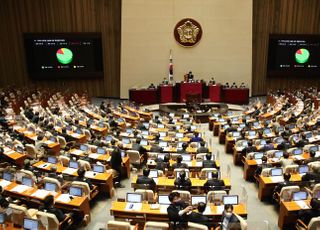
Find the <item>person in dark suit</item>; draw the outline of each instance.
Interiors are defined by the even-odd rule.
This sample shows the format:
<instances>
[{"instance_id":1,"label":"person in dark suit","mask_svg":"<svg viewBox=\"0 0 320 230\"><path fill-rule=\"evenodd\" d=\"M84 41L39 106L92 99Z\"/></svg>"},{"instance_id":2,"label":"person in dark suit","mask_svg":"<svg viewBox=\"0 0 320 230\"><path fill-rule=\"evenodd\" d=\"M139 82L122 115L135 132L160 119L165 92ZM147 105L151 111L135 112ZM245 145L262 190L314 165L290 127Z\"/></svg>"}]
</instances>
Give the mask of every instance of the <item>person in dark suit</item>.
<instances>
[{"instance_id":1,"label":"person in dark suit","mask_svg":"<svg viewBox=\"0 0 320 230\"><path fill-rule=\"evenodd\" d=\"M298 214L299 218L304 224L308 226L309 223L311 219L315 217L319 217L320 215L320 201L316 198L312 198L310 202L311 209L304 210L300 210Z\"/></svg>"},{"instance_id":2,"label":"person in dark suit","mask_svg":"<svg viewBox=\"0 0 320 230\"><path fill-rule=\"evenodd\" d=\"M177 158L177 162L172 165L173 170L174 169L181 168L188 168L188 165L184 163L182 163L183 158L182 157L180 154Z\"/></svg>"},{"instance_id":3,"label":"person in dark suit","mask_svg":"<svg viewBox=\"0 0 320 230\"><path fill-rule=\"evenodd\" d=\"M151 145L151 147L150 152L154 152L159 153L163 152L162 146L161 148L158 144L155 143Z\"/></svg>"},{"instance_id":4,"label":"person in dark suit","mask_svg":"<svg viewBox=\"0 0 320 230\"><path fill-rule=\"evenodd\" d=\"M272 165L268 163L267 164L267 159L269 159L265 156L264 156L260 159L262 160L262 164L258 165L256 170L255 173L256 176L259 176L264 168L272 168Z\"/></svg>"},{"instance_id":5,"label":"person in dark suit","mask_svg":"<svg viewBox=\"0 0 320 230\"><path fill-rule=\"evenodd\" d=\"M154 123L159 124L162 122L159 120L159 117L160 116L156 115L153 121Z\"/></svg>"},{"instance_id":6,"label":"person in dark suit","mask_svg":"<svg viewBox=\"0 0 320 230\"><path fill-rule=\"evenodd\" d=\"M219 175L218 172L213 172L211 173L212 177L211 175L212 178L207 180L204 185L205 188L208 188L213 187L213 189L218 190L225 186L224 181L219 179L218 178ZM217 188L214 188L215 187Z\"/></svg>"},{"instance_id":7,"label":"person in dark suit","mask_svg":"<svg viewBox=\"0 0 320 230\"><path fill-rule=\"evenodd\" d=\"M199 135L199 133L198 132L194 132L194 137L191 138L190 142L202 142L203 140Z\"/></svg>"},{"instance_id":8,"label":"person in dark suit","mask_svg":"<svg viewBox=\"0 0 320 230\"><path fill-rule=\"evenodd\" d=\"M257 148L254 146L253 145L252 141L248 141L248 146L244 148L244 152L247 154L248 153L257 151Z\"/></svg>"},{"instance_id":9,"label":"person in dark suit","mask_svg":"<svg viewBox=\"0 0 320 230\"><path fill-rule=\"evenodd\" d=\"M73 139L69 134L68 136L67 131L65 127L63 127L61 131L61 134L60 135L65 138L66 142L70 142L74 140Z\"/></svg>"},{"instance_id":10,"label":"person in dark suit","mask_svg":"<svg viewBox=\"0 0 320 230\"><path fill-rule=\"evenodd\" d=\"M290 181L291 175L290 173L284 173L283 177L284 179L284 181L278 184L277 185L274 190L273 193L273 197L276 201L278 197L278 196L281 191L283 187L291 186L295 184L294 183Z\"/></svg>"},{"instance_id":11,"label":"person in dark suit","mask_svg":"<svg viewBox=\"0 0 320 230\"><path fill-rule=\"evenodd\" d=\"M193 211L193 206L189 206L186 202L182 201L178 192L173 192L169 194L169 199L171 203L168 207L167 210L168 216L170 221L173 222L173 229L178 229L180 228L187 227L187 223L189 219L189 215L188 214Z\"/></svg>"},{"instance_id":12,"label":"person in dark suit","mask_svg":"<svg viewBox=\"0 0 320 230\"><path fill-rule=\"evenodd\" d=\"M180 149L176 152L178 153L183 154L188 154L187 150L188 144L187 143L183 143L182 145L182 149Z\"/></svg>"},{"instance_id":13,"label":"person in dark suit","mask_svg":"<svg viewBox=\"0 0 320 230\"><path fill-rule=\"evenodd\" d=\"M170 157L170 156L171 155L167 154L165 155L163 160L159 158L158 157L157 162L156 169L158 170L162 170L164 173L166 168L167 170L170 166L170 161L169 163Z\"/></svg>"},{"instance_id":14,"label":"person in dark suit","mask_svg":"<svg viewBox=\"0 0 320 230\"><path fill-rule=\"evenodd\" d=\"M121 173L121 167L123 163L122 162L121 152L119 148L115 146L114 145L114 149L111 154L111 158L110 162L111 164L111 168L115 170L116 171L118 175L115 179L115 185L120 188L124 188L124 186L120 184L122 174Z\"/></svg>"},{"instance_id":15,"label":"person in dark suit","mask_svg":"<svg viewBox=\"0 0 320 230\"><path fill-rule=\"evenodd\" d=\"M63 184L63 180L62 176L58 175L57 172L57 167L56 165L52 165L50 169L50 172L48 173L48 177L56 179L60 182L61 186Z\"/></svg>"},{"instance_id":16,"label":"person in dark suit","mask_svg":"<svg viewBox=\"0 0 320 230\"><path fill-rule=\"evenodd\" d=\"M146 162L148 157L147 152L147 151L141 144L140 146L141 138L137 138L136 141L136 143L132 144L132 150L135 150L139 152L141 156L142 155L143 155L144 161L145 162Z\"/></svg>"},{"instance_id":17,"label":"person in dark suit","mask_svg":"<svg viewBox=\"0 0 320 230\"><path fill-rule=\"evenodd\" d=\"M316 153L316 152L312 150L312 152L311 150L309 154L310 156L308 159L304 160L304 164L306 164L316 161L320 160L319 159L319 157L315 157Z\"/></svg>"},{"instance_id":18,"label":"person in dark suit","mask_svg":"<svg viewBox=\"0 0 320 230\"><path fill-rule=\"evenodd\" d=\"M186 173L184 170L180 172L180 176L179 177L175 179L174 184L178 189L190 189L191 185L191 181L190 179L186 177Z\"/></svg>"},{"instance_id":19,"label":"person in dark suit","mask_svg":"<svg viewBox=\"0 0 320 230\"><path fill-rule=\"evenodd\" d=\"M197 153L208 153L209 151L209 149L205 147L205 143L203 140L201 143L200 141L200 146L197 150Z\"/></svg>"},{"instance_id":20,"label":"person in dark suit","mask_svg":"<svg viewBox=\"0 0 320 230\"><path fill-rule=\"evenodd\" d=\"M304 175L302 177L302 181L311 181L320 182L320 168L318 167L313 167L312 170L312 172L308 172Z\"/></svg>"},{"instance_id":21,"label":"person in dark suit","mask_svg":"<svg viewBox=\"0 0 320 230\"><path fill-rule=\"evenodd\" d=\"M93 189L93 185L90 180L91 179L86 178L85 176L85 172L84 168L80 167L77 171L78 176L74 178L74 181L84 182L88 184L90 188L91 191Z\"/></svg>"},{"instance_id":22,"label":"person in dark suit","mask_svg":"<svg viewBox=\"0 0 320 230\"><path fill-rule=\"evenodd\" d=\"M190 221L193 222L205 225L209 228L211 227L208 217L203 215L203 211L204 212L206 208L206 204L204 202L200 202L197 204L197 208L198 212L193 212L191 216L190 214Z\"/></svg>"},{"instance_id":23,"label":"person in dark suit","mask_svg":"<svg viewBox=\"0 0 320 230\"><path fill-rule=\"evenodd\" d=\"M43 205L42 204L39 208L39 212L40 211L51 213L55 215L59 221L60 222L62 222L66 217L66 216L61 210L54 207L54 197L51 195L49 195L44 198Z\"/></svg>"},{"instance_id":24,"label":"person in dark suit","mask_svg":"<svg viewBox=\"0 0 320 230\"><path fill-rule=\"evenodd\" d=\"M212 155L211 153L207 153L206 156L206 160L203 161L203 168L217 168L217 166L215 162L216 161L211 160L212 156Z\"/></svg>"},{"instance_id":25,"label":"person in dark suit","mask_svg":"<svg viewBox=\"0 0 320 230\"><path fill-rule=\"evenodd\" d=\"M151 178L149 178L150 169L148 168L144 168L143 171L143 175L139 176L137 179L136 184L141 184L148 185L152 188L154 188L156 184L154 180Z\"/></svg>"},{"instance_id":26,"label":"person in dark suit","mask_svg":"<svg viewBox=\"0 0 320 230\"><path fill-rule=\"evenodd\" d=\"M236 215L233 212L233 205L229 205L229 204L224 206L224 212L222 213L222 217L221 221L220 230L227 230L231 229L236 230L241 230L241 227L240 222Z\"/></svg>"},{"instance_id":27,"label":"person in dark suit","mask_svg":"<svg viewBox=\"0 0 320 230\"><path fill-rule=\"evenodd\" d=\"M40 119L39 114L39 112L35 112L35 113L31 120L32 123L36 123L37 124L38 123Z\"/></svg>"}]
</instances>

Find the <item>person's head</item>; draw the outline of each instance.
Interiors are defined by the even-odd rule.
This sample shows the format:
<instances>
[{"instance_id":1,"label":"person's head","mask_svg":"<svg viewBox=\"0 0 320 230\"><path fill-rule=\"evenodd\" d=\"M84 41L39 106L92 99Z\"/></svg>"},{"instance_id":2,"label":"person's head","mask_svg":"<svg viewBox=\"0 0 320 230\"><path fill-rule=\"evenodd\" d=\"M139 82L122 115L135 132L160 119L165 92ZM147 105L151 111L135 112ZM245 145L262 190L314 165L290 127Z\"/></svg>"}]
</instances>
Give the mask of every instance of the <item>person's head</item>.
<instances>
[{"instance_id":1,"label":"person's head","mask_svg":"<svg viewBox=\"0 0 320 230\"><path fill-rule=\"evenodd\" d=\"M180 155L178 155L177 158L177 163L181 163L183 159L184 158Z\"/></svg>"},{"instance_id":2,"label":"person's head","mask_svg":"<svg viewBox=\"0 0 320 230\"><path fill-rule=\"evenodd\" d=\"M230 218L232 216L233 212L233 205L229 204L226 204L224 207L224 213L227 218Z\"/></svg>"},{"instance_id":3,"label":"person's head","mask_svg":"<svg viewBox=\"0 0 320 230\"><path fill-rule=\"evenodd\" d=\"M206 160L211 160L212 156L212 154L211 153L207 153L206 156Z\"/></svg>"},{"instance_id":4,"label":"person's head","mask_svg":"<svg viewBox=\"0 0 320 230\"><path fill-rule=\"evenodd\" d=\"M84 177L85 173L85 169L81 167L77 170L77 172L79 177L82 178Z\"/></svg>"},{"instance_id":5,"label":"person's head","mask_svg":"<svg viewBox=\"0 0 320 230\"><path fill-rule=\"evenodd\" d=\"M45 197L43 202L45 207L49 207L53 205L54 203L54 196L53 195L49 195Z\"/></svg>"},{"instance_id":6,"label":"person's head","mask_svg":"<svg viewBox=\"0 0 320 230\"><path fill-rule=\"evenodd\" d=\"M62 131L62 134L66 134L67 132L66 128L64 126L61 131Z\"/></svg>"},{"instance_id":7,"label":"person's head","mask_svg":"<svg viewBox=\"0 0 320 230\"><path fill-rule=\"evenodd\" d=\"M27 169L31 166L31 163L29 159L25 159L24 162L24 168Z\"/></svg>"},{"instance_id":8,"label":"person's head","mask_svg":"<svg viewBox=\"0 0 320 230\"><path fill-rule=\"evenodd\" d=\"M136 141L137 144L140 144L141 140L141 138L137 138Z\"/></svg>"},{"instance_id":9,"label":"person's head","mask_svg":"<svg viewBox=\"0 0 320 230\"><path fill-rule=\"evenodd\" d=\"M199 213L203 213L205 211L206 207L206 203L203 202L199 202L198 205L198 211Z\"/></svg>"},{"instance_id":10,"label":"person's head","mask_svg":"<svg viewBox=\"0 0 320 230\"><path fill-rule=\"evenodd\" d=\"M173 204L178 205L181 201L180 194L177 192L171 192L168 197L170 202Z\"/></svg>"},{"instance_id":11,"label":"person's head","mask_svg":"<svg viewBox=\"0 0 320 230\"><path fill-rule=\"evenodd\" d=\"M155 117L155 120L158 120L159 118L159 116L157 114Z\"/></svg>"},{"instance_id":12,"label":"person's head","mask_svg":"<svg viewBox=\"0 0 320 230\"><path fill-rule=\"evenodd\" d=\"M320 208L320 204L317 198L312 198L310 202L310 205L313 210L319 210Z\"/></svg>"},{"instance_id":13,"label":"person's head","mask_svg":"<svg viewBox=\"0 0 320 230\"><path fill-rule=\"evenodd\" d=\"M56 165L52 165L50 169L51 173L56 173L57 171L57 166Z\"/></svg>"},{"instance_id":14,"label":"person's head","mask_svg":"<svg viewBox=\"0 0 320 230\"><path fill-rule=\"evenodd\" d=\"M201 143L200 141L200 146L203 147L205 147L205 142L203 140Z\"/></svg>"},{"instance_id":15,"label":"person's head","mask_svg":"<svg viewBox=\"0 0 320 230\"><path fill-rule=\"evenodd\" d=\"M309 154L310 154L310 157L315 157L316 153L314 150L311 150Z\"/></svg>"},{"instance_id":16,"label":"person's head","mask_svg":"<svg viewBox=\"0 0 320 230\"><path fill-rule=\"evenodd\" d=\"M38 133L37 140L39 141L43 140L44 136L45 136L44 133L40 133L39 135Z\"/></svg>"},{"instance_id":17,"label":"person's head","mask_svg":"<svg viewBox=\"0 0 320 230\"><path fill-rule=\"evenodd\" d=\"M267 161L267 157L265 156L264 155L261 159L263 163L266 163Z\"/></svg>"},{"instance_id":18,"label":"person's head","mask_svg":"<svg viewBox=\"0 0 320 230\"><path fill-rule=\"evenodd\" d=\"M252 141L248 141L248 146L250 147L254 146L253 145Z\"/></svg>"},{"instance_id":19,"label":"person's head","mask_svg":"<svg viewBox=\"0 0 320 230\"><path fill-rule=\"evenodd\" d=\"M194 136L197 137L199 136L199 133L198 132L194 132Z\"/></svg>"},{"instance_id":20,"label":"person's head","mask_svg":"<svg viewBox=\"0 0 320 230\"><path fill-rule=\"evenodd\" d=\"M187 143L183 143L182 145L182 149L185 150L187 149L188 145Z\"/></svg>"},{"instance_id":21,"label":"person's head","mask_svg":"<svg viewBox=\"0 0 320 230\"><path fill-rule=\"evenodd\" d=\"M0 205L1 209L7 209L9 205L9 203L7 199L2 197L0 200Z\"/></svg>"},{"instance_id":22,"label":"person's head","mask_svg":"<svg viewBox=\"0 0 320 230\"><path fill-rule=\"evenodd\" d=\"M170 155L168 154L167 153L164 157L163 163L164 162L169 162L170 158Z\"/></svg>"},{"instance_id":23,"label":"person's head","mask_svg":"<svg viewBox=\"0 0 320 230\"><path fill-rule=\"evenodd\" d=\"M285 181L289 181L291 177L291 174L289 173L285 173L284 172L283 177Z\"/></svg>"},{"instance_id":24,"label":"person's head","mask_svg":"<svg viewBox=\"0 0 320 230\"><path fill-rule=\"evenodd\" d=\"M186 178L186 173L183 169L181 172L180 170L180 176L179 174L180 179L185 180Z\"/></svg>"},{"instance_id":25,"label":"person's head","mask_svg":"<svg viewBox=\"0 0 320 230\"><path fill-rule=\"evenodd\" d=\"M283 154L283 158L288 159L289 157L289 153L288 152L284 152Z\"/></svg>"},{"instance_id":26,"label":"person's head","mask_svg":"<svg viewBox=\"0 0 320 230\"><path fill-rule=\"evenodd\" d=\"M114 146L116 142L115 139L112 139L110 142L112 146Z\"/></svg>"},{"instance_id":27,"label":"person's head","mask_svg":"<svg viewBox=\"0 0 320 230\"><path fill-rule=\"evenodd\" d=\"M155 140L158 141L160 138L160 134L158 132L155 136Z\"/></svg>"},{"instance_id":28,"label":"person's head","mask_svg":"<svg viewBox=\"0 0 320 230\"><path fill-rule=\"evenodd\" d=\"M212 179L218 179L219 175L218 171L213 171L212 174Z\"/></svg>"},{"instance_id":29,"label":"person's head","mask_svg":"<svg viewBox=\"0 0 320 230\"><path fill-rule=\"evenodd\" d=\"M143 171L143 175L147 177L149 176L150 170L149 168L144 168Z\"/></svg>"}]
</instances>

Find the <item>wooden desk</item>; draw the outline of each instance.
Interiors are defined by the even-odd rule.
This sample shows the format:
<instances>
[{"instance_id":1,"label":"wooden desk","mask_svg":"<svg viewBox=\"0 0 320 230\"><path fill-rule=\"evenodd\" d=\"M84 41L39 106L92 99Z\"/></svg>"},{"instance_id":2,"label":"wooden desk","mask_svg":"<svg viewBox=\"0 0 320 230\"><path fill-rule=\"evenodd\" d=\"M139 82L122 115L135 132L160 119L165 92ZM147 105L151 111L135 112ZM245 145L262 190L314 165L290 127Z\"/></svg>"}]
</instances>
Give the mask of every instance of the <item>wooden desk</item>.
<instances>
[{"instance_id":1,"label":"wooden desk","mask_svg":"<svg viewBox=\"0 0 320 230\"><path fill-rule=\"evenodd\" d=\"M112 203L110 210L110 214L114 216L114 218L123 218L132 219L136 221L142 222L149 221L163 221L168 222L169 220L168 213L167 215L166 208L167 206L164 207L164 210L158 209L151 209L151 204L142 203L141 209L136 211L132 210L127 210L126 208L127 202L122 202L116 201ZM210 221L217 223L217 222L221 221L222 213L222 207L216 206L212 204L207 204L210 208L208 213L204 214L210 218ZM238 205L234 205L234 212L243 217L247 218L247 208L243 203Z\"/></svg>"},{"instance_id":2,"label":"wooden desk","mask_svg":"<svg viewBox=\"0 0 320 230\"><path fill-rule=\"evenodd\" d=\"M259 187L258 196L261 201L271 197L274 189L279 182L274 182L272 179L272 177L264 177L260 175L259 178ZM302 178L300 174L292 174L290 180L290 181L297 182L301 182L301 178Z\"/></svg>"},{"instance_id":3,"label":"wooden desk","mask_svg":"<svg viewBox=\"0 0 320 230\"><path fill-rule=\"evenodd\" d=\"M162 177L158 177L158 181L156 181L156 188L157 192L160 188L161 190L162 191L166 191L171 192L175 187L174 183L175 179L175 178ZM205 183L208 180L206 179L194 178L190 178L191 182L191 187L194 188L199 188L199 189L203 188ZM231 189L231 184L230 179L225 178L221 180L225 181L224 182L227 192ZM138 176L134 176L132 179L131 184L132 188L135 188L136 186L136 181Z\"/></svg>"},{"instance_id":4,"label":"wooden desk","mask_svg":"<svg viewBox=\"0 0 320 230\"><path fill-rule=\"evenodd\" d=\"M294 226L298 218L298 213L301 209L301 207L295 201L291 201L287 202L281 201L280 206L278 224L279 229L288 230L294 229ZM310 204L310 200L305 200L304 203L309 206Z\"/></svg>"},{"instance_id":5,"label":"wooden desk","mask_svg":"<svg viewBox=\"0 0 320 230\"><path fill-rule=\"evenodd\" d=\"M4 147L4 151L2 155L6 158L11 162L20 166L22 166L24 165L24 161L27 157L27 155L26 154L22 154L15 151L5 146Z\"/></svg>"},{"instance_id":6,"label":"wooden desk","mask_svg":"<svg viewBox=\"0 0 320 230\"><path fill-rule=\"evenodd\" d=\"M226 136L228 137L226 137L225 146L225 152L228 153L233 153L233 148L235 144L236 139L233 137Z\"/></svg>"}]
</instances>

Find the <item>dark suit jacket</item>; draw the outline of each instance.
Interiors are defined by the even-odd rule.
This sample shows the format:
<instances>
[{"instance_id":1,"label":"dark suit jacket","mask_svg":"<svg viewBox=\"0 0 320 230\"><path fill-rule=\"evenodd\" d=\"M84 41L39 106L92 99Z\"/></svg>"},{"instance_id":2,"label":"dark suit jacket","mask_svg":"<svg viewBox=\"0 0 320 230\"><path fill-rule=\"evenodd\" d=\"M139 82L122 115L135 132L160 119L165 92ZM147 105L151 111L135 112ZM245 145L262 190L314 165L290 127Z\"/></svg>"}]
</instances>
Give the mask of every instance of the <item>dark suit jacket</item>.
<instances>
[{"instance_id":1,"label":"dark suit jacket","mask_svg":"<svg viewBox=\"0 0 320 230\"><path fill-rule=\"evenodd\" d=\"M173 169L182 168L188 168L188 165L184 163L174 163L172 166Z\"/></svg>"},{"instance_id":2,"label":"dark suit jacket","mask_svg":"<svg viewBox=\"0 0 320 230\"><path fill-rule=\"evenodd\" d=\"M306 181L315 180L317 182L319 182L320 180L320 174L319 174L312 172L307 172L306 174L302 176L302 181Z\"/></svg>"},{"instance_id":3,"label":"dark suit jacket","mask_svg":"<svg viewBox=\"0 0 320 230\"><path fill-rule=\"evenodd\" d=\"M232 229L234 230L236 229L239 230L237 229L241 230L240 222L238 218L233 214L232 215L229 221L228 228L228 229ZM221 222L221 230L222 230L222 226L223 222L226 217L225 216L223 212Z\"/></svg>"},{"instance_id":4,"label":"dark suit jacket","mask_svg":"<svg viewBox=\"0 0 320 230\"><path fill-rule=\"evenodd\" d=\"M298 214L300 220L301 219L307 226L309 223L312 218L320 216L320 210L315 210L312 209L308 210L300 210Z\"/></svg>"},{"instance_id":5,"label":"dark suit jacket","mask_svg":"<svg viewBox=\"0 0 320 230\"><path fill-rule=\"evenodd\" d=\"M42 204L39 208L39 212L40 211L51 213L55 215L59 221L60 222L62 222L66 217L66 216L61 210L54 207L46 207L43 205Z\"/></svg>"},{"instance_id":6,"label":"dark suit jacket","mask_svg":"<svg viewBox=\"0 0 320 230\"><path fill-rule=\"evenodd\" d=\"M152 145L151 150L150 148L150 152L154 152L161 153L162 152L162 148L160 146L156 145Z\"/></svg>"},{"instance_id":7,"label":"dark suit jacket","mask_svg":"<svg viewBox=\"0 0 320 230\"><path fill-rule=\"evenodd\" d=\"M225 185L223 180L215 179L210 179L209 181L208 179L204 185L204 187L222 186L220 187L224 186L225 186Z\"/></svg>"},{"instance_id":8,"label":"dark suit jacket","mask_svg":"<svg viewBox=\"0 0 320 230\"><path fill-rule=\"evenodd\" d=\"M210 224L209 218L206 216L205 216L201 213L196 212L192 212L192 213L189 218L189 221L205 225L206 225L209 229L211 225Z\"/></svg>"},{"instance_id":9,"label":"dark suit jacket","mask_svg":"<svg viewBox=\"0 0 320 230\"><path fill-rule=\"evenodd\" d=\"M154 186L155 185L155 181L151 178L147 177L143 175L141 177L140 175L137 179L136 184L146 184Z\"/></svg>"},{"instance_id":10,"label":"dark suit jacket","mask_svg":"<svg viewBox=\"0 0 320 230\"><path fill-rule=\"evenodd\" d=\"M280 183L275 187L274 192L275 193L277 192L280 193L283 187L291 186L295 185L293 182L289 181L285 181Z\"/></svg>"},{"instance_id":11,"label":"dark suit jacket","mask_svg":"<svg viewBox=\"0 0 320 230\"><path fill-rule=\"evenodd\" d=\"M208 160L204 160L203 163L203 168L217 168L217 166L215 162L216 161Z\"/></svg>"},{"instance_id":12,"label":"dark suit jacket","mask_svg":"<svg viewBox=\"0 0 320 230\"><path fill-rule=\"evenodd\" d=\"M188 219L188 215L185 214L181 216L179 216L178 212L184 209L188 206L185 202L184 204L180 206L175 206L177 205L170 204L167 209L168 216L170 221L173 221L175 226L180 226L187 225Z\"/></svg>"},{"instance_id":13,"label":"dark suit jacket","mask_svg":"<svg viewBox=\"0 0 320 230\"><path fill-rule=\"evenodd\" d=\"M184 154L188 154L188 152L187 151L183 149L179 149L178 151L177 149L177 153Z\"/></svg>"},{"instance_id":14,"label":"dark suit jacket","mask_svg":"<svg viewBox=\"0 0 320 230\"><path fill-rule=\"evenodd\" d=\"M200 147L197 149L197 153L208 153L209 151L209 149L205 147Z\"/></svg>"},{"instance_id":15,"label":"dark suit jacket","mask_svg":"<svg viewBox=\"0 0 320 230\"><path fill-rule=\"evenodd\" d=\"M121 166L122 162L121 153L117 151L113 151L111 155L111 159L110 164L111 162L111 168L115 170L119 173L121 172Z\"/></svg>"},{"instance_id":16,"label":"dark suit jacket","mask_svg":"<svg viewBox=\"0 0 320 230\"><path fill-rule=\"evenodd\" d=\"M186 180L181 180L181 178L176 178L174 182L174 185L178 187L185 188L191 187L191 180L188 178L184 179Z\"/></svg>"}]
</instances>

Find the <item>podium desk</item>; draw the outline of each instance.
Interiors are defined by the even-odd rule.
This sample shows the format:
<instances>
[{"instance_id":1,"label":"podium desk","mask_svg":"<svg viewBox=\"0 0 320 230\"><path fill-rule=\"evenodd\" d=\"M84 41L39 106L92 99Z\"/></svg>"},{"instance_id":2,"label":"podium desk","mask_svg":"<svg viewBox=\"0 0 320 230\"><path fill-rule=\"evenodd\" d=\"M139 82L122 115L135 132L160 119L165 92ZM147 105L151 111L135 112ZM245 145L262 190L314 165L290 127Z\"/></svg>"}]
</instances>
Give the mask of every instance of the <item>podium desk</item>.
<instances>
[{"instance_id":1,"label":"podium desk","mask_svg":"<svg viewBox=\"0 0 320 230\"><path fill-rule=\"evenodd\" d=\"M158 103L158 98L157 93L158 95L158 90L156 89L130 89L129 92L129 100L132 101L133 101L139 104L154 104Z\"/></svg>"},{"instance_id":2,"label":"podium desk","mask_svg":"<svg viewBox=\"0 0 320 230\"><path fill-rule=\"evenodd\" d=\"M160 103L165 103L172 102L173 100L173 86L171 85L160 85L159 88L160 99L159 100Z\"/></svg>"},{"instance_id":3,"label":"podium desk","mask_svg":"<svg viewBox=\"0 0 320 230\"><path fill-rule=\"evenodd\" d=\"M177 98L177 102L186 102L187 96L188 94L192 95L196 95L199 94L202 99L202 83L190 82L182 82L176 84L178 97Z\"/></svg>"},{"instance_id":4,"label":"podium desk","mask_svg":"<svg viewBox=\"0 0 320 230\"><path fill-rule=\"evenodd\" d=\"M226 103L237 104L248 104L249 102L249 89L247 88L225 88L221 91L223 91L223 96L224 100L222 100Z\"/></svg>"},{"instance_id":5,"label":"podium desk","mask_svg":"<svg viewBox=\"0 0 320 230\"><path fill-rule=\"evenodd\" d=\"M222 86L219 84L215 85L209 85L208 88L208 97L211 103L212 102L221 102L222 100Z\"/></svg>"}]
</instances>

